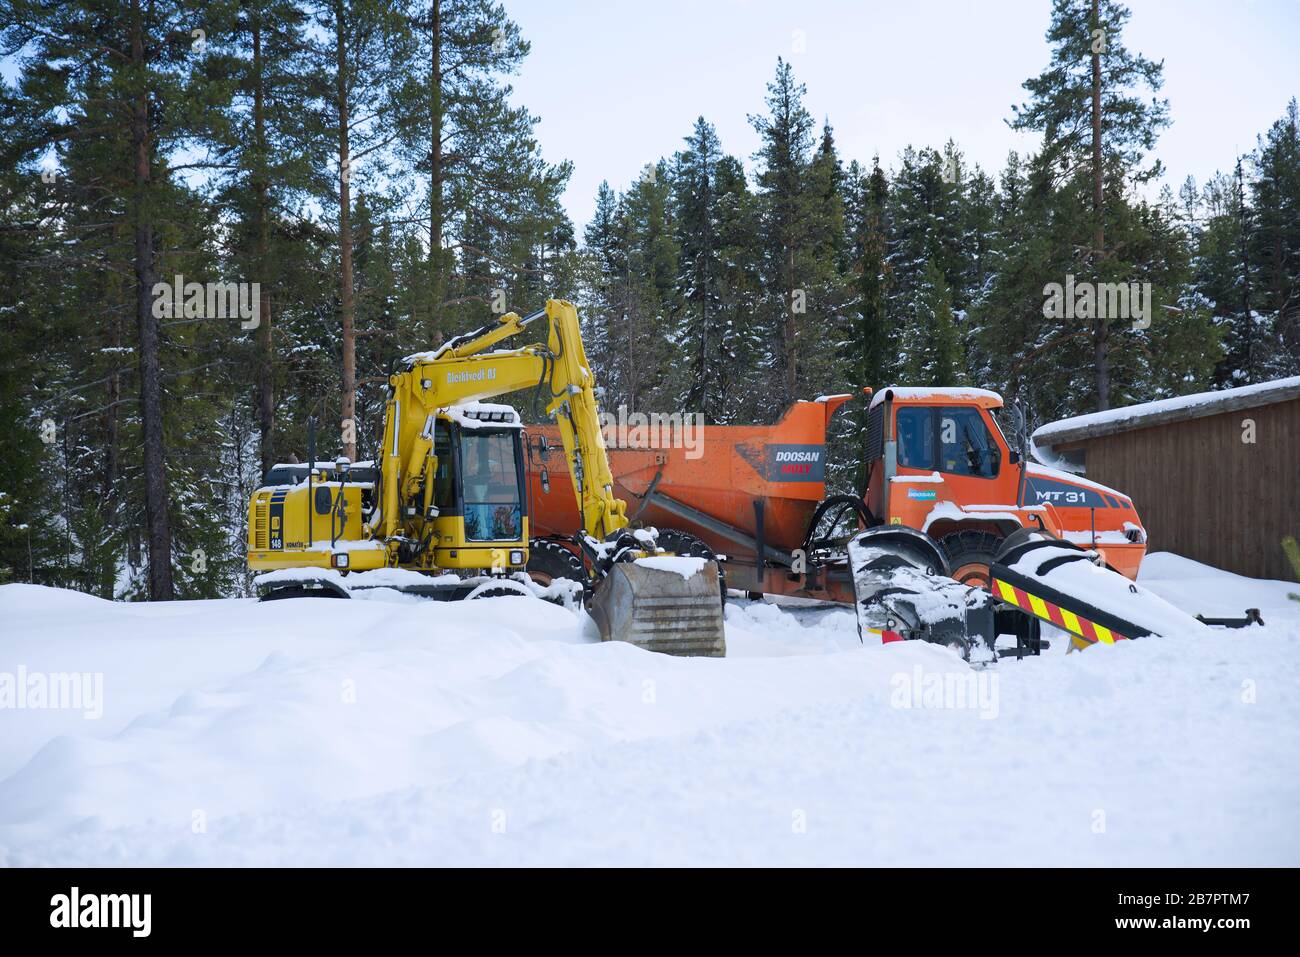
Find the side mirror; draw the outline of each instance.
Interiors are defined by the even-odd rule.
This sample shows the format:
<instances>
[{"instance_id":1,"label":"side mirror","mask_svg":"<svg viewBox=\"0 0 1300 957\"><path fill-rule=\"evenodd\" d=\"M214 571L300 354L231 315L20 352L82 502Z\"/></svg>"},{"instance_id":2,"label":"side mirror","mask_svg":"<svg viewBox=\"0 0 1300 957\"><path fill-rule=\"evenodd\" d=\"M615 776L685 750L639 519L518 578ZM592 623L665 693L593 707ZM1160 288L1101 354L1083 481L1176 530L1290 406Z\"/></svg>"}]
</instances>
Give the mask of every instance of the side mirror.
<instances>
[{"instance_id":1,"label":"side mirror","mask_svg":"<svg viewBox=\"0 0 1300 957\"><path fill-rule=\"evenodd\" d=\"M1009 453L1009 460L1010 464L1015 465L1020 464L1021 460L1021 453L1017 450L1011 450Z\"/></svg>"}]
</instances>

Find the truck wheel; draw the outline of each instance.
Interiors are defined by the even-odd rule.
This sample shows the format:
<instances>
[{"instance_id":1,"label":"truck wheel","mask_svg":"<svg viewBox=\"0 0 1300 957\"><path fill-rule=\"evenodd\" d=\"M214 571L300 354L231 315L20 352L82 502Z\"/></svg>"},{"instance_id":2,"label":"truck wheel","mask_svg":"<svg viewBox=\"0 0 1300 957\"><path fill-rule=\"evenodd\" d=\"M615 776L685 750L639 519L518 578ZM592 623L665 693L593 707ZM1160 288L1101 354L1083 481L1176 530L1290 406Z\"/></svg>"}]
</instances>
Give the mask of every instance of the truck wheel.
<instances>
[{"instance_id":1,"label":"truck wheel","mask_svg":"<svg viewBox=\"0 0 1300 957\"><path fill-rule=\"evenodd\" d=\"M727 590L722 562L717 561L716 553L702 540L696 536L684 531L669 528L658 530L658 545L668 551L682 556L703 558L708 561L713 561L717 564L721 602L725 605Z\"/></svg>"},{"instance_id":2,"label":"truck wheel","mask_svg":"<svg viewBox=\"0 0 1300 957\"><path fill-rule=\"evenodd\" d=\"M527 573L532 580L543 587L548 586L556 579L568 579L583 585L585 590L588 584L588 577L581 558L572 550L560 542L548 539L533 539L529 545L529 556L526 568Z\"/></svg>"},{"instance_id":3,"label":"truck wheel","mask_svg":"<svg viewBox=\"0 0 1300 957\"><path fill-rule=\"evenodd\" d=\"M964 584L990 589L991 585L990 565L1001 543L1001 538L989 532L966 530L946 535L939 542L949 560L952 578Z\"/></svg>"}]
</instances>

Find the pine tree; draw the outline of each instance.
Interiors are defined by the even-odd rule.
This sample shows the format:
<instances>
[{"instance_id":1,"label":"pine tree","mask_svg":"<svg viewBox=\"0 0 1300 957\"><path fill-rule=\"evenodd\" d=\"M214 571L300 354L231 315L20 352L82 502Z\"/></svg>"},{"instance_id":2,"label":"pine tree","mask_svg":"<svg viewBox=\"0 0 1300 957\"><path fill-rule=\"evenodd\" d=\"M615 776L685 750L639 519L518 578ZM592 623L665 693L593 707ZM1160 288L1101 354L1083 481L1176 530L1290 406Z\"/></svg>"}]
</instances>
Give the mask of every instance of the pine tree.
<instances>
[{"instance_id":1,"label":"pine tree","mask_svg":"<svg viewBox=\"0 0 1300 957\"><path fill-rule=\"evenodd\" d=\"M852 318L848 326L848 337L839 345L845 361L845 373L850 389L882 388L891 374L890 361L896 346L887 306L889 270L886 260L888 236L888 183L876 156L870 172L865 174L855 161L850 165L848 177L851 189L847 218L851 250L851 290L845 306ZM853 476L847 481L857 490L864 490L871 453L868 443L868 403L855 404L839 414L846 424L847 460L856 463Z\"/></svg>"},{"instance_id":2,"label":"pine tree","mask_svg":"<svg viewBox=\"0 0 1300 957\"><path fill-rule=\"evenodd\" d=\"M943 387L963 384L965 379L961 346L952 309L952 294L941 271L935 263L928 260L923 269L912 301L909 328L915 338L908 349L907 382L914 385Z\"/></svg>"},{"instance_id":3,"label":"pine tree","mask_svg":"<svg viewBox=\"0 0 1300 957\"><path fill-rule=\"evenodd\" d=\"M415 0L405 6L417 44L406 81L407 107L399 117L402 152L421 177L426 220L427 268L418 279L421 293L419 334L426 343L438 343L446 330L486 319L493 289L509 282L514 300L534 300L544 283L543 248L559 228L572 232L557 201L571 170L570 164L548 165L542 158L532 130L537 120L527 109L510 103L511 87L501 79L516 72L531 49L501 5L491 0ZM458 253L463 268L457 276Z\"/></svg>"},{"instance_id":4,"label":"pine tree","mask_svg":"<svg viewBox=\"0 0 1300 957\"><path fill-rule=\"evenodd\" d=\"M282 225L311 194L313 176L328 148L304 103L311 103L316 71L308 56L306 11L294 0L247 0L240 4L234 31L222 38L223 67L236 80L222 158L229 168L217 201L237 217L228 252L232 264L246 280L260 284L259 324L256 330L255 387L260 465L263 472L277 461L276 405L278 357L273 336L273 303L288 302L288 291L280 280L277 265L285 254L286 232Z\"/></svg>"},{"instance_id":5,"label":"pine tree","mask_svg":"<svg viewBox=\"0 0 1300 957\"><path fill-rule=\"evenodd\" d=\"M1142 100L1136 91L1144 88L1157 93L1161 87L1163 66L1127 49L1121 36L1130 14L1117 0L1054 0L1052 20L1046 36L1052 48L1051 62L1042 74L1023 83L1031 98L1025 105L1013 108L1013 128L1044 133L1042 164L1076 190L1087 191L1090 201L1088 253L1074 273L1096 282L1126 281L1131 271L1106 244L1108 222L1117 216L1128 181L1144 182L1161 172L1158 161L1148 168L1140 168L1145 154L1153 149L1157 132L1168 123L1168 102L1158 99ZM1102 411L1111 405L1111 358L1113 323L1100 315L1091 321L1096 404ZM1084 236L1073 235L1062 239L1083 246Z\"/></svg>"},{"instance_id":6,"label":"pine tree","mask_svg":"<svg viewBox=\"0 0 1300 957\"><path fill-rule=\"evenodd\" d=\"M364 163L375 164L383 158L382 151L396 139L396 118L409 114L412 94L405 82L404 68L414 54L414 44L405 18L384 0L324 0L315 12L317 28L314 58L324 67L322 125L332 145L333 183L325 198L337 211L339 298L342 361L340 415L342 453L354 461L357 456L357 380L355 272L351 215L353 182Z\"/></svg>"},{"instance_id":7,"label":"pine tree","mask_svg":"<svg viewBox=\"0 0 1300 957\"><path fill-rule=\"evenodd\" d=\"M1266 338L1270 352L1261 358L1267 374L1280 376L1300 374L1300 110L1294 97L1289 103L1284 114L1270 129L1259 145L1251 189L1251 203L1257 217L1250 257L1258 264L1261 281L1259 309L1267 325Z\"/></svg>"},{"instance_id":8,"label":"pine tree","mask_svg":"<svg viewBox=\"0 0 1300 957\"><path fill-rule=\"evenodd\" d=\"M175 169L167 161L184 145L199 153L217 132L207 119L220 117L220 105L229 92L224 82L208 73L203 37L228 27L233 6L225 1L197 7L182 0L108 5L75 1L53 7L24 0L9 0L0 12L0 48L6 56L22 53L18 89L5 152L10 163L34 164L50 152L76 162L78 179L72 199L89 207L92 189L96 206L112 223L84 229L77 238L93 242L108 239L130 245L130 308L135 327L136 377L138 381L145 520L149 552L149 595L156 600L170 600L175 594L172 549L172 503L168 477L164 358L165 339L153 310L157 263L173 199Z\"/></svg>"},{"instance_id":9,"label":"pine tree","mask_svg":"<svg viewBox=\"0 0 1300 957\"><path fill-rule=\"evenodd\" d=\"M790 403L798 394L801 317L808 311L809 251L815 241L812 193L807 179L811 161L813 120L803 104L806 88L795 81L790 64L778 59L775 78L767 87L768 116L750 115L750 122L761 138L761 147L754 157L760 164L758 179L762 219L765 297L764 308L776 344L770 364L779 390L780 407Z\"/></svg>"},{"instance_id":10,"label":"pine tree","mask_svg":"<svg viewBox=\"0 0 1300 957\"><path fill-rule=\"evenodd\" d=\"M1263 340L1254 306L1256 271L1250 255L1251 236L1255 233L1254 213L1249 204L1245 183L1243 163L1239 159L1233 176L1216 175L1207 183L1203 193L1206 215L1198 237L1194 280L1199 295L1213 311L1213 322L1218 327L1223 343L1223 353L1214 370L1214 384L1219 387L1231 387L1259 380L1257 360Z\"/></svg>"},{"instance_id":11,"label":"pine tree","mask_svg":"<svg viewBox=\"0 0 1300 957\"><path fill-rule=\"evenodd\" d=\"M682 407L703 413L708 421L716 421L721 409L720 397L723 383L711 371L717 370L724 335L718 324L722 301L717 179L723 152L715 130L701 115L686 140L686 148L675 156L673 203L679 264L676 295L681 307L678 336L683 357L680 364L686 379L679 393Z\"/></svg>"}]
</instances>

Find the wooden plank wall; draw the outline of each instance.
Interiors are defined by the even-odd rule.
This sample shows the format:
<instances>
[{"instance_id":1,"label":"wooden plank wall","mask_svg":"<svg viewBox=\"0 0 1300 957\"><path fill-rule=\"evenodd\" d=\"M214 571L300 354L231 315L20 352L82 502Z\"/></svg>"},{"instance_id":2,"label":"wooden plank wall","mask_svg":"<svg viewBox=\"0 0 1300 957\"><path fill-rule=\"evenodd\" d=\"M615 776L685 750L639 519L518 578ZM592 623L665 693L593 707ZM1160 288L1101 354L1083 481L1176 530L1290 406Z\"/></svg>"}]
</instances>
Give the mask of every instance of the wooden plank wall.
<instances>
[{"instance_id":1,"label":"wooden plank wall","mask_svg":"<svg viewBox=\"0 0 1300 957\"><path fill-rule=\"evenodd\" d=\"M1149 551L1168 551L1250 577L1295 580L1279 543L1286 534L1300 539L1300 398L1280 403L1085 440L1087 477L1124 492L1132 498L1149 535ZM1255 420L1255 443L1243 443L1244 420Z\"/></svg>"}]
</instances>

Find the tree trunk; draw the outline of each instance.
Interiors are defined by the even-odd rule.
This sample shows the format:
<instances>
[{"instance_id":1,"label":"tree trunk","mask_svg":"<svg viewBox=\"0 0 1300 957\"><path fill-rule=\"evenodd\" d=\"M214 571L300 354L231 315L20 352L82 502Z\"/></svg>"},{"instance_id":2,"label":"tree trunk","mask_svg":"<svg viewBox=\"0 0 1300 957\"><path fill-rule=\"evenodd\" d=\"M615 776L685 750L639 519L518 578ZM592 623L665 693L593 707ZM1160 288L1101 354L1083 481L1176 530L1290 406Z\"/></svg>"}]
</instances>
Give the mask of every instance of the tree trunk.
<instances>
[{"instance_id":1,"label":"tree trunk","mask_svg":"<svg viewBox=\"0 0 1300 957\"><path fill-rule=\"evenodd\" d=\"M1254 351L1254 321L1251 300L1251 290L1249 260L1249 243L1247 213L1244 192L1244 180L1241 160L1239 158L1236 169L1238 200L1239 237L1242 271L1242 307L1245 326L1245 361L1246 385L1255 382L1253 363Z\"/></svg>"},{"instance_id":2,"label":"tree trunk","mask_svg":"<svg viewBox=\"0 0 1300 957\"><path fill-rule=\"evenodd\" d=\"M785 402L787 406L794 401L797 387L797 323L794 308L795 289L794 284L794 250L792 242L787 248L785 289L786 293L784 335L784 370Z\"/></svg>"},{"instance_id":3,"label":"tree trunk","mask_svg":"<svg viewBox=\"0 0 1300 957\"><path fill-rule=\"evenodd\" d=\"M149 209L151 171L149 134L148 97L145 88L146 67L139 0L132 0L132 62L140 88L136 92L131 124L134 153L135 201L134 245L140 381L147 536L149 553L149 590L151 601L168 601L174 597L171 557L171 539L164 445L158 323L152 312L152 289L155 281L152 222L153 210Z\"/></svg>"},{"instance_id":4,"label":"tree trunk","mask_svg":"<svg viewBox=\"0 0 1300 957\"><path fill-rule=\"evenodd\" d=\"M1100 51L1095 41L1092 50L1092 154L1093 176L1093 207L1095 226L1093 262L1095 274L1103 259L1105 246L1104 225L1104 194L1102 148L1101 64ZM1099 309L1094 322L1094 354L1098 409L1105 412L1110 406L1109 333L1108 322ZM1092 20L1094 29L1100 29L1099 0L1092 0Z\"/></svg>"},{"instance_id":5,"label":"tree trunk","mask_svg":"<svg viewBox=\"0 0 1300 957\"><path fill-rule=\"evenodd\" d=\"M267 172L267 147L265 127L264 77L261 45L262 35L259 13L255 12L252 21L255 143L257 152L255 188L257 224L256 256L257 264L257 279L260 283L259 324L257 331L258 366L257 401L260 435L260 460L263 475L275 464L274 352L271 325L269 269L269 186Z\"/></svg>"},{"instance_id":6,"label":"tree trunk","mask_svg":"<svg viewBox=\"0 0 1300 957\"><path fill-rule=\"evenodd\" d=\"M431 0L430 46L431 50L430 76L431 142L430 200L428 334L433 345L441 343L440 310L445 298L442 239L444 224L443 196L444 158L442 141L443 121L441 42L441 0Z\"/></svg>"},{"instance_id":7,"label":"tree trunk","mask_svg":"<svg viewBox=\"0 0 1300 957\"><path fill-rule=\"evenodd\" d=\"M339 213L342 331L342 384L341 421L343 454L356 461L355 425L356 374L355 313L352 240L350 218L350 189L349 114L347 95L347 69L344 33L345 11L341 2L336 2L336 70L339 134L338 147L340 170Z\"/></svg>"},{"instance_id":8,"label":"tree trunk","mask_svg":"<svg viewBox=\"0 0 1300 957\"><path fill-rule=\"evenodd\" d=\"M120 528L118 518L120 510L118 497L114 494L120 465L120 422L121 378L117 371L118 357L123 338L121 309L125 302L125 291L117 270L110 270L107 285L107 300L111 305L107 342L114 367L106 384L106 404L104 424L105 444L99 508L110 536ZM115 554L112 562L101 565L102 573L97 584L97 595L112 601L117 575L117 558Z\"/></svg>"}]
</instances>

